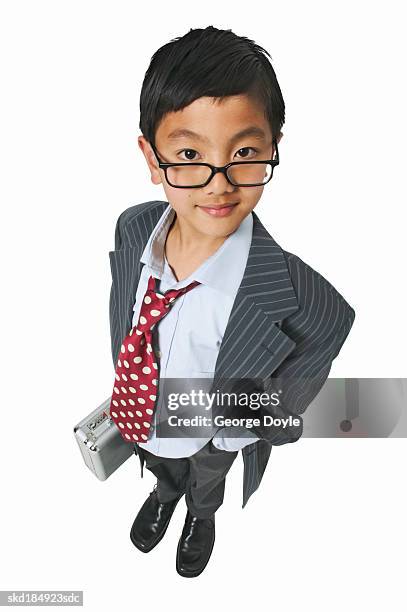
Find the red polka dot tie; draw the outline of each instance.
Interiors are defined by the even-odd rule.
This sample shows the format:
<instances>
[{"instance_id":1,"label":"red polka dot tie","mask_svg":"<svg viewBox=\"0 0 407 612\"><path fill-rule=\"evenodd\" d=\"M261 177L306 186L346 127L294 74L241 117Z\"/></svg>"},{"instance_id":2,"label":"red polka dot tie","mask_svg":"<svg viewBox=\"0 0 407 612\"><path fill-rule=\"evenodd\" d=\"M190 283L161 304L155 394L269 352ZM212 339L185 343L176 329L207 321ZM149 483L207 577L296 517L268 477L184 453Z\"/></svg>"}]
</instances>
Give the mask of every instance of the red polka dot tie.
<instances>
[{"instance_id":1,"label":"red polka dot tie","mask_svg":"<svg viewBox=\"0 0 407 612\"><path fill-rule=\"evenodd\" d=\"M164 295L156 291L155 285L156 279L150 275L148 282L148 287L141 306L138 323L130 331L122 343L116 368L115 377L115 382L110 405L110 415L120 432L123 439L128 442L147 441L156 403L158 380L159 380L158 368L152 342L152 331L156 325L168 312L175 299L201 283L194 281L185 287L177 290L170 290Z\"/></svg>"}]
</instances>

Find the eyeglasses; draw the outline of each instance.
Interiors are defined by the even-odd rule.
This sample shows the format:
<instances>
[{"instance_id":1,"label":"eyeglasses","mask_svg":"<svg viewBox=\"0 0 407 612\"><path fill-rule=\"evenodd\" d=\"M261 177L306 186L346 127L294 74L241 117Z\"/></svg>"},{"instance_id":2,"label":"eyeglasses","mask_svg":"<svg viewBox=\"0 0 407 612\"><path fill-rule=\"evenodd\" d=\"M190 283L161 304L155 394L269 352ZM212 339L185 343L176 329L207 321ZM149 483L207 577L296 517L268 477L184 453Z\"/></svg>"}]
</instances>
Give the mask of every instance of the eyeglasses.
<instances>
[{"instance_id":1,"label":"eyeglasses","mask_svg":"<svg viewBox=\"0 0 407 612\"><path fill-rule=\"evenodd\" d=\"M262 186L268 183L272 179L274 167L279 164L279 156L277 142L274 138L273 143L275 150L275 158L267 160L253 161L231 162L222 167L217 167L207 163L194 162L176 163L163 163L159 158L155 146L150 142L152 148L157 159L160 168L164 169L166 181L170 186L178 188L197 188L206 186L217 172L223 173L229 183L234 186L243 187Z\"/></svg>"}]
</instances>

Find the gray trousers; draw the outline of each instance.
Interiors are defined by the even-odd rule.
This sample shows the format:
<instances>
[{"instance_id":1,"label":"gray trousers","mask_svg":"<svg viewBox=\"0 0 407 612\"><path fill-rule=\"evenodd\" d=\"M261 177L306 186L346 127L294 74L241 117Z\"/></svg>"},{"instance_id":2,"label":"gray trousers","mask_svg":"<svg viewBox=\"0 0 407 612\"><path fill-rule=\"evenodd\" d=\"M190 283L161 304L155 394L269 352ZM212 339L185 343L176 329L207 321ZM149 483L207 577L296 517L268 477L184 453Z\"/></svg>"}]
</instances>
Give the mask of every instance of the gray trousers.
<instances>
[{"instance_id":1,"label":"gray trousers","mask_svg":"<svg viewBox=\"0 0 407 612\"><path fill-rule=\"evenodd\" d=\"M159 457L135 444L135 451L139 456L141 467L141 473L143 477L143 465L157 477L157 495L160 502L164 503L172 500L184 493L187 506L192 515L202 518L210 518L221 505L224 499L225 481L226 475L238 454L238 451L232 452L217 449L210 440L204 447L194 454L185 458L173 458Z\"/></svg>"}]
</instances>

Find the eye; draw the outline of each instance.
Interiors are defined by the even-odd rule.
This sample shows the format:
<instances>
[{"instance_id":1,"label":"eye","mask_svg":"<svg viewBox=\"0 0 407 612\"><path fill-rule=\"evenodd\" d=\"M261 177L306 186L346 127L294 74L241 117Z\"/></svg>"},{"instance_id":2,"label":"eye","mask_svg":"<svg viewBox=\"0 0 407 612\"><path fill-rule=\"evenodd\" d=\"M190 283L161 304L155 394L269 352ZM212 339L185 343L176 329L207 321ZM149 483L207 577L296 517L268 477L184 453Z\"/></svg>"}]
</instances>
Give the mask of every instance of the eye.
<instances>
[{"instance_id":1,"label":"eye","mask_svg":"<svg viewBox=\"0 0 407 612\"><path fill-rule=\"evenodd\" d=\"M188 155L192 153L193 155L197 153L198 152L192 149L183 149L176 154L179 155L185 152L188 152ZM194 157L188 157L185 159L186 158L182 158L183 161L196 161L196 158Z\"/></svg>"},{"instance_id":2,"label":"eye","mask_svg":"<svg viewBox=\"0 0 407 612\"><path fill-rule=\"evenodd\" d=\"M239 149L238 153L242 151L246 151L250 150L254 151L255 154L258 153L258 149L251 147L242 147L244 148ZM243 155L243 158L247 157L247 155Z\"/></svg>"}]
</instances>

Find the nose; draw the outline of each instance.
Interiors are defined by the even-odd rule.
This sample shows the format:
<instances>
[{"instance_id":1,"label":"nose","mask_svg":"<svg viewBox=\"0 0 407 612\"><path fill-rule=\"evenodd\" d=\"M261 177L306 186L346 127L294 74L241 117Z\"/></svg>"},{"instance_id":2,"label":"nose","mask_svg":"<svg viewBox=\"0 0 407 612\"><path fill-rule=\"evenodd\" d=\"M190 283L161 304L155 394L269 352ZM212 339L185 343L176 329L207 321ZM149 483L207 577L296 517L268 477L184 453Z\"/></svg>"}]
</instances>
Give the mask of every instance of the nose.
<instances>
[{"instance_id":1,"label":"nose","mask_svg":"<svg viewBox=\"0 0 407 612\"><path fill-rule=\"evenodd\" d=\"M235 186L231 185L228 180L222 168L214 168L214 174L211 180L208 184L206 188L208 191L217 194L221 194L225 192L225 191L229 192L233 192L235 190Z\"/></svg>"}]
</instances>

